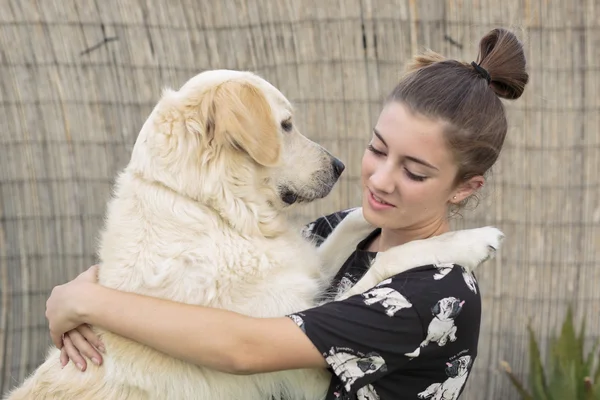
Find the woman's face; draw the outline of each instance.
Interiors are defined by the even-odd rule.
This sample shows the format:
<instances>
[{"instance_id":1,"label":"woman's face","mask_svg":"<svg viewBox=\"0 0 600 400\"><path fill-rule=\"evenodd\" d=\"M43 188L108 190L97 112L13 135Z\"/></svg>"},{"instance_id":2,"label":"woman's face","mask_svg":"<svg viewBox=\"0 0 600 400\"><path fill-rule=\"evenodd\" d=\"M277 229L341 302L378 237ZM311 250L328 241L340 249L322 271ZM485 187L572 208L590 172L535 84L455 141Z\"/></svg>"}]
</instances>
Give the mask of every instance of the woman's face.
<instances>
[{"instance_id":1,"label":"woman's face","mask_svg":"<svg viewBox=\"0 0 600 400\"><path fill-rule=\"evenodd\" d=\"M391 102L384 107L375 126L372 139L364 154L362 162L363 212L367 221L376 226L388 229L417 229L445 221L450 203L458 203L472 193L477 186L470 185L466 188L454 187L454 180L459 168L443 137L444 122L429 119L421 115L413 113L401 103Z\"/></svg>"}]
</instances>

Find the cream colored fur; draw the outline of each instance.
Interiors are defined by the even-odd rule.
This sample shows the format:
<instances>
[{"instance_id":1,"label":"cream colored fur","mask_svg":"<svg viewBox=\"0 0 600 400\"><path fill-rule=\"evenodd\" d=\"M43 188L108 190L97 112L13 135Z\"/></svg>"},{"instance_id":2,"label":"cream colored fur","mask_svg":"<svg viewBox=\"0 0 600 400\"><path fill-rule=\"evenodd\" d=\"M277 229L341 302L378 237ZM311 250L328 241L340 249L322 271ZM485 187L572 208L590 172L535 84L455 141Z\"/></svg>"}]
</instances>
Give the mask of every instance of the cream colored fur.
<instances>
[{"instance_id":1,"label":"cream colored fur","mask_svg":"<svg viewBox=\"0 0 600 400\"><path fill-rule=\"evenodd\" d=\"M252 73L219 70L204 72L191 79L178 91L167 90L140 131L129 164L119 176L108 209L99 249L101 263L99 282L109 287L194 304L223 308L258 317L275 317L309 308L356 245L371 229L358 210L348 217L318 251L287 223L283 211L289 206L282 200L292 194L295 201L309 201L327 195L337 180L330 154L285 123L293 116L290 104L276 88ZM285 394L292 399L323 399L331 376L324 370L299 370L244 376L226 374L180 361L108 332L99 331L106 346L105 364L98 368L91 363L83 374L70 363L61 370L58 350L51 349L46 360L24 383L9 396L9 400L36 399L144 399L265 400ZM449 238L448 246L442 241L391 250L392 259L379 258L360 287L366 289L405 269L437 259L449 261L453 257L464 258L462 264L474 268L490 254L490 245L496 246L502 234L492 228L483 228L488 235L467 231L460 237ZM465 247L457 247L466 237L477 255L464 255Z\"/></svg>"}]
</instances>

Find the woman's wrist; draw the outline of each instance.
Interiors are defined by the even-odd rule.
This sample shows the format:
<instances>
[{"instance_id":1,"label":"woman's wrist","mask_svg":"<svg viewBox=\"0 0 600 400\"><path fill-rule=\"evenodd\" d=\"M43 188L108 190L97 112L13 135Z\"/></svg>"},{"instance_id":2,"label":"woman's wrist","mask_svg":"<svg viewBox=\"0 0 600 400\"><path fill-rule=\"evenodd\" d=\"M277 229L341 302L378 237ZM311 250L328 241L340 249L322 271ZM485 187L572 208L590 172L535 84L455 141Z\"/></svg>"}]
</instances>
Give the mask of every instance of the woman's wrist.
<instances>
[{"instance_id":1,"label":"woman's wrist","mask_svg":"<svg viewBox=\"0 0 600 400\"><path fill-rule=\"evenodd\" d=\"M95 309L104 294L104 289L106 288L96 283L88 283L80 285L80 292L75 296L74 315L78 322L92 324L95 313Z\"/></svg>"}]
</instances>

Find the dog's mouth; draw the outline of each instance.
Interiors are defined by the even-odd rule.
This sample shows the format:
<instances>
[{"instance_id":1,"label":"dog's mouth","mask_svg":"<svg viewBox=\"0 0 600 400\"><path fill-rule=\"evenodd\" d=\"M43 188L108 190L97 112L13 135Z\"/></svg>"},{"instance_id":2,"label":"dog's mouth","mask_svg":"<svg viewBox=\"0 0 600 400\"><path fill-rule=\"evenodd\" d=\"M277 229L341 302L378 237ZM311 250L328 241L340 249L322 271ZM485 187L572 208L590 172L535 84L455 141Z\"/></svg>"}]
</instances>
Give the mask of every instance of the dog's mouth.
<instances>
[{"instance_id":1,"label":"dog's mouth","mask_svg":"<svg viewBox=\"0 0 600 400\"><path fill-rule=\"evenodd\" d=\"M299 195L299 194L292 191L288 189L283 191L280 197L281 197L282 201L288 205L290 205L311 201Z\"/></svg>"},{"instance_id":2,"label":"dog's mouth","mask_svg":"<svg viewBox=\"0 0 600 400\"><path fill-rule=\"evenodd\" d=\"M289 205L291 205L297 202L299 198L297 194L289 190L282 193L281 198L283 202Z\"/></svg>"}]
</instances>

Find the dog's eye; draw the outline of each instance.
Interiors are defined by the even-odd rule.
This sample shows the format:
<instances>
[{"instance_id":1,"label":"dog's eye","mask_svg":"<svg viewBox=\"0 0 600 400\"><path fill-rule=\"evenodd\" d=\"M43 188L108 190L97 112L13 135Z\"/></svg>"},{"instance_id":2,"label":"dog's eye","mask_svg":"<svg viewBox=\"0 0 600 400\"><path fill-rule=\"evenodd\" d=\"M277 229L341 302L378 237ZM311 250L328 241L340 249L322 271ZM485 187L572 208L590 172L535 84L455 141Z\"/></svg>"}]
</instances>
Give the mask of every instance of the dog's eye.
<instances>
[{"instance_id":1,"label":"dog's eye","mask_svg":"<svg viewBox=\"0 0 600 400\"><path fill-rule=\"evenodd\" d=\"M291 132L293 127L291 120L287 119L289 120L282 121L281 124L282 129L287 132Z\"/></svg>"}]
</instances>

